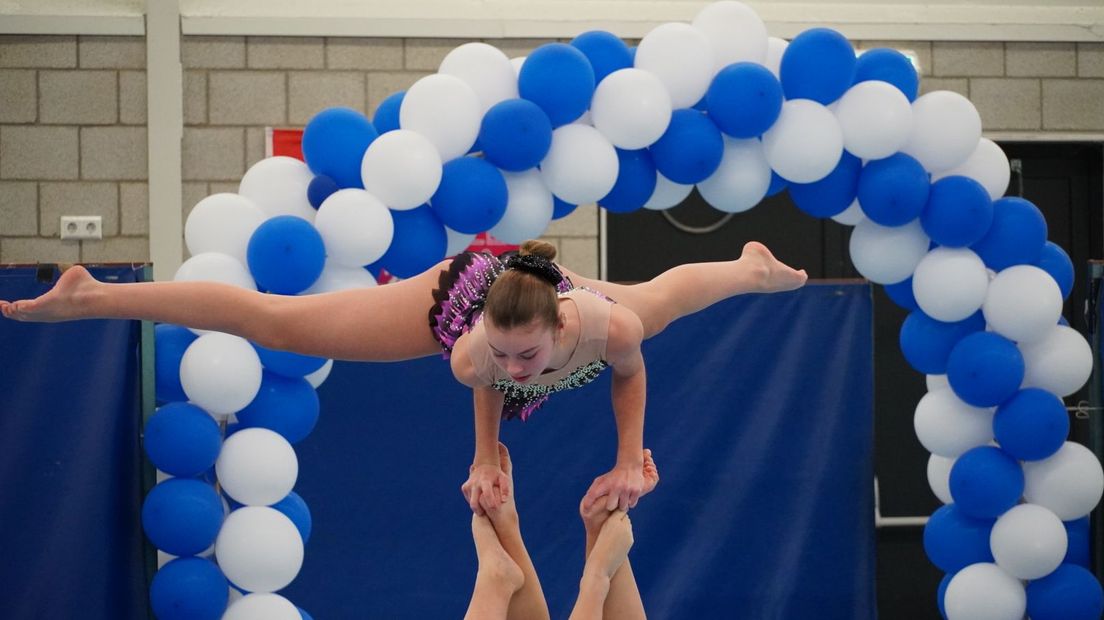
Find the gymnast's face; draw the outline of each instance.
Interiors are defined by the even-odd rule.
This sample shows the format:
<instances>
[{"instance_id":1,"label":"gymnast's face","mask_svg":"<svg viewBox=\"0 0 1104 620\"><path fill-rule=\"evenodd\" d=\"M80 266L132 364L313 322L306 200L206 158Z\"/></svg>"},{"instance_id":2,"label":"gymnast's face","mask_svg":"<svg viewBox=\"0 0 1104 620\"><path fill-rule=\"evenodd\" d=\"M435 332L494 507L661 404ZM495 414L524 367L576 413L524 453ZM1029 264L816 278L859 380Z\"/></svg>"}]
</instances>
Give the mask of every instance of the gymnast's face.
<instances>
[{"instance_id":1,"label":"gymnast's face","mask_svg":"<svg viewBox=\"0 0 1104 620\"><path fill-rule=\"evenodd\" d=\"M486 334L495 364L508 373L515 382L527 383L546 370L555 350L555 338L556 330L537 320L505 330L498 329L490 322L486 322Z\"/></svg>"}]
</instances>

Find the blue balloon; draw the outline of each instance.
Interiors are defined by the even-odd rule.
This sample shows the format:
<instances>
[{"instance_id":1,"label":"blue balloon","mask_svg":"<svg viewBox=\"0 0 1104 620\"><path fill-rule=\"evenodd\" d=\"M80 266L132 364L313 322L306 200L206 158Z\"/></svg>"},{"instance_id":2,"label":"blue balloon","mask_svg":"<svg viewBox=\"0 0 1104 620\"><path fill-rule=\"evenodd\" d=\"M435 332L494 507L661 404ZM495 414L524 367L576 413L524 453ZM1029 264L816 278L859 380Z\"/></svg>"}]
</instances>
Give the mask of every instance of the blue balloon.
<instances>
[{"instance_id":1,"label":"blue balloon","mask_svg":"<svg viewBox=\"0 0 1104 620\"><path fill-rule=\"evenodd\" d=\"M1062 563L1074 564L1090 569L1091 556L1090 552L1091 538L1089 516L1078 519L1064 522L1068 540L1067 551Z\"/></svg>"},{"instance_id":2,"label":"blue balloon","mask_svg":"<svg viewBox=\"0 0 1104 620\"><path fill-rule=\"evenodd\" d=\"M1093 573L1078 565L1063 564L1049 575L1028 584L1026 589L1027 597L1027 614L1033 620L1098 620L1104 610L1104 592Z\"/></svg>"},{"instance_id":3,"label":"blue balloon","mask_svg":"<svg viewBox=\"0 0 1104 620\"><path fill-rule=\"evenodd\" d=\"M674 111L668 128L658 141L649 148L658 171L671 181L682 184L693 184L704 180L713 174L719 166L724 153L724 142L720 130L706 115L691 109L680 109Z\"/></svg>"},{"instance_id":4,"label":"blue balloon","mask_svg":"<svg viewBox=\"0 0 1104 620\"><path fill-rule=\"evenodd\" d=\"M927 204L921 216L922 227L931 240L942 246L959 248L969 246L980 240L987 232L993 220L993 204L986 189L974 179L963 176L948 176L937 181L931 185Z\"/></svg>"},{"instance_id":5,"label":"blue balloon","mask_svg":"<svg viewBox=\"0 0 1104 620\"><path fill-rule=\"evenodd\" d=\"M508 197L506 181L499 169L485 160L474 157L459 157L444 164L440 184L430 200L433 212L445 226L461 233L474 234L489 230L499 222L506 212Z\"/></svg>"},{"instance_id":6,"label":"blue balloon","mask_svg":"<svg viewBox=\"0 0 1104 620\"><path fill-rule=\"evenodd\" d=\"M301 608L296 607L299 612L302 618L302 620L313 620L312 616L304 610Z\"/></svg>"},{"instance_id":7,"label":"blue balloon","mask_svg":"<svg viewBox=\"0 0 1104 620\"><path fill-rule=\"evenodd\" d=\"M406 91L399 91L390 95L380 103L375 112L372 121L375 127L380 134L399 129L400 127L400 110Z\"/></svg>"},{"instance_id":8,"label":"blue balloon","mask_svg":"<svg viewBox=\"0 0 1104 620\"><path fill-rule=\"evenodd\" d=\"M990 269L1000 271L1010 266L1021 264L1033 265L1039 262L1047 239L1047 224L1041 211L1031 202L1019 197L1005 197L993 202L994 212L993 221L986 235L971 247Z\"/></svg>"},{"instance_id":9,"label":"blue balloon","mask_svg":"<svg viewBox=\"0 0 1104 620\"><path fill-rule=\"evenodd\" d=\"M912 311L919 309L918 303L915 298L912 287L913 280L911 276L905 280L897 283L883 286L888 297L897 305L905 310Z\"/></svg>"},{"instance_id":10,"label":"blue balloon","mask_svg":"<svg viewBox=\"0 0 1104 620\"><path fill-rule=\"evenodd\" d=\"M271 506L273 508L287 516L297 528L305 545L308 541L312 530L312 517L308 506L301 496L293 491L281 501Z\"/></svg>"},{"instance_id":11,"label":"blue balloon","mask_svg":"<svg viewBox=\"0 0 1104 620\"><path fill-rule=\"evenodd\" d=\"M288 351L280 351L266 348L255 343L251 343L256 351L265 369L274 373L288 377L303 377L316 371L326 364L327 358L305 355Z\"/></svg>"},{"instance_id":12,"label":"blue balloon","mask_svg":"<svg viewBox=\"0 0 1104 620\"><path fill-rule=\"evenodd\" d=\"M771 178L770 185L767 192L766 197L770 197L778 194L788 188L789 182L772 170L771 173Z\"/></svg>"},{"instance_id":13,"label":"blue balloon","mask_svg":"<svg viewBox=\"0 0 1104 620\"><path fill-rule=\"evenodd\" d=\"M198 480L186 478L172 478L155 485L145 499L142 509L142 522L145 533L155 547L172 555L185 556L198 554L208 548L214 542L222 523L224 515L223 505L214 487Z\"/></svg>"},{"instance_id":14,"label":"blue balloon","mask_svg":"<svg viewBox=\"0 0 1104 620\"><path fill-rule=\"evenodd\" d=\"M995 437L1002 449L1014 458L1025 461L1041 460L1054 454L1064 443L1070 431L1069 417L1061 399L1046 390L1035 388L1026 388L1018 392L998 407L993 422Z\"/></svg>"},{"instance_id":15,"label":"blue balloon","mask_svg":"<svg viewBox=\"0 0 1104 620\"><path fill-rule=\"evenodd\" d=\"M948 359L947 368L948 381L957 396L965 402L977 407L991 407L999 405L1017 392L1024 376L1024 358L1014 342L995 333L979 332L964 337L955 346Z\"/></svg>"},{"instance_id":16,"label":"blue balloon","mask_svg":"<svg viewBox=\"0 0 1104 620\"><path fill-rule=\"evenodd\" d=\"M870 220L883 226L894 227L906 224L920 216L928 200L930 188L928 173L917 160L903 153L897 153L887 158L866 163L860 174L857 195L862 210Z\"/></svg>"},{"instance_id":17,"label":"blue balloon","mask_svg":"<svg viewBox=\"0 0 1104 620\"><path fill-rule=\"evenodd\" d=\"M394 235L391 245L377 263L396 277L407 278L420 274L444 259L447 248L447 234L444 226L428 205L424 205L415 209L402 211L392 210L394 225Z\"/></svg>"},{"instance_id":18,"label":"blue balloon","mask_svg":"<svg viewBox=\"0 0 1104 620\"><path fill-rule=\"evenodd\" d=\"M323 202L332 194L341 189L334 180L327 176L322 175L314 177L308 186L307 194L309 203L316 209L320 208Z\"/></svg>"},{"instance_id":19,"label":"blue balloon","mask_svg":"<svg viewBox=\"0 0 1104 620\"><path fill-rule=\"evenodd\" d=\"M1048 240L1042 250L1040 260L1035 264L1049 273L1058 285L1064 299L1068 299L1073 287L1075 275L1073 264L1069 256L1062 247Z\"/></svg>"},{"instance_id":20,"label":"blue balloon","mask_svg":"<svg viewBox=\"0 0 1104 620\"><path fill-rule=\"evenodd\" d=\"M991 531L996 519L979 519L966 515L956 504L949 504L941 507L932 514L924 528L923 535L923 547L930 561L941 570L948 573L954 573L971 564L994 561L989 542Z\"/></svg>"},{"instance_id":21,"label":"blue balloon","mask_svg":"<svg viewBox=\"0 0 1104 620\"><path fill-rule=\"evenodd\" d=\"M624 150L616 149L619 162L618 176L615 185L607 195L598 201L598 205L613 213L626 213L638 210L649 200L654 193L657 181L656 167L649 151L645 149L637 150Z\"/></svg>"},{"instance_id":22,"label":"blue balloon","mask_svg":"<svg viewBox=\"0 0 1104 620\"><path fill-rule=\"evenodd\" d=\"M578 205L568 203L553 195L554 205L553 220L559 219L565 217L571 213L574 212Z\"/></svg>"},{"instance_id":23,"label":"blue balloon","mask_svg":"<svg viewBox=\"0 0 1104 620\"><path fill-rule=\"evenodd\" d=\"M947 620L947 617L945 609L945 599L946 589L956 573L947 573L942 579L937 590L937 604L943 620Z\"/></svg>"},{"instance_id":24,"label":"blue balloon","mask_svg":"<svg viewBox=\"0 0 1104 620\"><path fill-rule=\"evenodd\" d=\"M327 109L315 115L307 124L302 134L302 150L305 161L315 174L329 176L342 188L362 188L361 163L364 154L370 144L379 135L371 122L359 111L340 107Z\"/></svg>"},{"instance_id":25,"label":"blue balloon","mask_svg":"<svg viewBox=\"0 0 1104 620\"><path fill-rule=\"evenodd\" d=\"M789 194L795 205L804 212L815 217L830 217L843 212L855 201L860 175L864 170L860 159L845 150L835 169L822 179L808 184L794 183L789 184Z\"/></svg>"},{"instance_id":26,"label":"blue balloon","mask_svg":"<svg viewBox=\"0 0 1104 620\"><path fill-rule=\"evenodd\" d=\"M180 366L181 360L186 350L198 336L186 328L180 326L162 323L155 326L155 392L157 400L161 402L187 401L189 397L184 393L180 378Z\"/></svg>"},{"instance_id":27,"label":"blue balloon","mask_svg":"<svg viewBox=\"0 0 1104 620\"><path fill-rule=\"evenodd\" d=\"M1024 474L1020 463L999 448L988 446L981 446L972 449L959 456L952 467L950 477L950 490L955 503L964 514L981 519L994 519L1016 505L1024 492Z\"/></svg>"},{"instance_id":28,"label":"blue balloon","mask_svg":"<svg viewBox=\"0 0 1104 620\"><path fill-rule=\"evenodd\" d=\"M201 408L186 402L174 402L159 408L149 419L144 427L143 445L150 460L156 468L173 476L186 477L196 476L208 470L214 465L222 445L222 433L217 422Z\"/></svg>"},{"instance_id":29,"label":"blue balloon","mask_svg":"<svg viewBox=\"0 0 1104 620\"><path fill-rule=\"evenodd\" d=\"M493 105L483 117L478 140L482 146L484 155L489 162L505 171L520 172L537 166L547 154L552 141L552 124L548 116L536 103L523 99L509 99Z\"/></svg>"},{"instance_id":30,"label":"blue balloon","mask_svg":"<svg viewBox=\"0 0 1104 620\"><path fill-rule=\"evenodd\" d=\"M160 568L154 576L150 585L150 603L157 620L219 620L227 608L228 598L228 582L218 567L208 559L196 557L181 557L172 560Z\"/></svg>"},{"instance_id":31,"label":"blue balloon","mask_svg":"<svg viewBox=\"0 0 1104 620\"><path fill-rule=\"evenodd\" d=\"M725 67L714 77L705 97L707 109L710 117L722 132L736 138L752 138L761 135L771 127L780 115L783 100L782 87L771 71L758 63L740 62Z\"/></svg>"},{"instance_id":32,"label":"blue balloon","mask_svg":"<svg viewBox=\"0 0 1104 620\"><path fill-rule=\"evenodd\" d=\"M559 43L549 43L539 47L528 56L521 68L518 80L518 88L521 97L537 104L547 115L553 127L568 124L582 116L589 107L596 84L594 71L587 57L580 51L570 45Z\"/></svg>"},{"instance_id":33,"label":"blue balloon","mask_svg":"<svg viewBox=\"0 0 1104 620\"><path fill-rule=\"evenodd\" d=\"M599 83L609 74L621 69L633 67L633 56L628 47L621 39L607 31L588 31L577 36L569 43L584 54L593 68L595 83Z\"/></svg>"},{"instance_id":34,"label":"blue balloon","mask_svg":"<svg viewBox=\"0 0 1104 620\"><path fill-rule=\"evenodd\" d=\"M294 445L310 434L318 420L320 408L318 396L311 384L305 378L291 378L265 371L258 394L250 404L236 414L241 426L247 428L253 427L266 428L280 434L290 443Z\"/></svg>"},{"instance_id":35,"label":"blue balloon","mask_svg":"<svg viewBox=\"0 0 1104 620\"><path fill-rule=\"evenodd\" d=\"M903 54L897 50L886 48L875 48L863 52L856 60L855 83L871 80L884 81L898 88L912 103L917 97L919 85L919 77L910 60Z\"/></svg>"},{"instance_id":36,"label":"blue balloon","mask_svg":"<svg viewBox=\"0 0 1104 620\"><path fill-rule=\"evenodd\" d=\"M289 295L298 293L310 287L318 278L324 266L326 254L322 238L313 225L305 220L291 215L283 215L268 219L255 230L247 246L247 262L259 289L277 294Z\"/></svg>"},{"instance_id":37,"label":"blue balloon","mask_svg":"<svg viewBox=\"0 0 1104 620\"><path fill-rule=\"evenodd\" d=\"M899 338L899 342L903 355L910 365L919 372L926 374L945 374L951 352L960 341L967 336L985 330L985 319L980 311L962 321L950 323L938 321L923 313L919 308L908 314L902 325Z\"/></svg>"},{"instance_id":38,"label":"blue balloon","mask_svg":"<svg viewBox=\"0 0 1104 620\"><path fill-rule=\"evenodd\" d=\"M783 54L780 67L781 85L786 99L810 99L827 105L839 99L854 82L856 67L855 52L850 42L839 32L826 28L814 28L802 32L790 41Z\"/></svg>"}]
</instances>

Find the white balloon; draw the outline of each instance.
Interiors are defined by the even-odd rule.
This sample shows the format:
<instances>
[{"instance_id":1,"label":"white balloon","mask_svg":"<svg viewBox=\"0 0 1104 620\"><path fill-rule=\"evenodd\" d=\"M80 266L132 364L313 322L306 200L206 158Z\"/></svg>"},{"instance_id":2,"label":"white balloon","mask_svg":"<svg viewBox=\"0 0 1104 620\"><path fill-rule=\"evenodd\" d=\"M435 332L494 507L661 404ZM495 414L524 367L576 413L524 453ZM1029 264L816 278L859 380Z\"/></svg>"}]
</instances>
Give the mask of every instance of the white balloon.
<instances>
[{"instance_id":1,"label":"white balloon","mask_svg":"<svg viewBox=\"0 0 1104 620\"><path fill-rule=\"evenodd\" d=\"M963 164L975 150L981 137L981 120L976 108L966 97L951 91L933 91L917 98L913 103L913 123L911 136L901 151L918 160L926 170L933 173L950 169Z\"/></svg>"},{"instance_id":2,"label":"white balloon","mask_svg":"<svg viewBox=\"0 0 1104 620\"><path fill-rule=\"evenodd\" d=\"M521 68L523 65L527 57L525 55L521 57L515 57L510 60L511 65L515 73L515 78L519 76Z\"/></svg>"},{"instance_id":3,"label":"white balloon","mask_svg":"<svg viewBox=\"0 0 1104 620\"><path fill-rule=\"evenodd\" d=\"M380 136L369 145L363 157L361 172L365 190L380 200L390 208L398 210L414 209L426 203L439 186L443 170L441 156L431 142L420 133L403 129L388 132Z\"/></svg>"},{"instance_id":4,"label":"white balloon","mask_svg":"<svg viewBox=\"0 0 1104 620\"><path fill-rule=\"evenodd\" d=\"M228 608L220 620L301 620L302 617L295 605L280 595L271 593L256 593L245 595L239 593L237 598Z\"/></svg>"},{"instance_id":5,"label":"white balloon","mask_svg":"<svg viewBox=\"0 0 1104 620\"><path fill-rule=\"evenodd\" d=\"M251 290L258 290L249 270L236 258L227 254L211 251L192 256L179 267L173 279L179 282L191 282L198 281L217 282Z\"/></svg>"},{"instance_id":6,"label":"white balloon","mask_svg":"<svg viewBox=\"0 0 1104 620\"><path fill-rule=\"evenodd\" d=\"M207 252L217 252L230 255L244 265L247 263L247 248L249 240L256 229L266 218L265 213L251 200L241 195L230 193L218 193L207 197L197 203L189 214L185 226L185 242L190 254L195 255Z\"/></svg>"},{"instance_id":7,"label":"white balloon","mask_svg":"<svg viewBox=\"0 0 1104 620\"><path fill-rule=\"evenodd\" d=\"M912 289L918 305L925 314L939 321L954 322L964 320L978 311L985 299L990 280L984 262L973 251L963 248L937 247L928 253L917 266L913 275Z\"/></svg>"},{"instance_id":8,"label":"white balloon","mask_svg":"<svg viewBox=\"0 0 1104 620\"><path fill-rule=\"evenodd\" d=\"M771 169L766 159L761 142L757 139L742 140L724 136L724 154L718 169L708 178L696 184L701 196L712 206L723 212L734 213L746 211L754 207L765 197L771 181Z\"/></svg>"},{"instance_id":9,"label":"white balloon","mask_svg":"<svg viewBox=\"0 0 1104 620\"><path fill-rule=\"evenodd\" d=\"M238 194L252 201L268 217L283 215L293 215L313 223L316 212L307 198L308 187L314 176L305 163L292 157L278 156L267 158L257 162L247 170L240 181Z\"/></svg>"},{"instance_id":10,"label":"white balloon","mask_svg":"<svg viewBox=\"0 0 1104 620\"><path fill-rule=\"evenodd\" d=\"M550 222L555 208L552 194L546 185L540 171L535 168L518 173L503 172L508 192L508 202L506 211L502 219L489 231L491 236L508 243L521 243L525 240L539 238Z\"/></svg>"},{"instance_id":11,"label":"white balloon","mask_svg":"<svg viewBox=\"0 0 1104 620\"><path fill-rule=\"evenodd\" d=\"M1028 461L1023 463L1025 478L1024 501L1048 508L1063 521L1078 519L1088 514L1098 503L1104 490L1104 472L1098 459L1088 448L1068 440L1054 455L1040 461Z\"/></svg>"},{"instance_id":12,"label":"white balloon","mask_svg":"<svg viewBox=\"0 0 1104 620\"><path fill-rule=\"evenodd\" d=\"M274 431L264 428L246 428L236 432L226 439L216 462L216 474L225 493L239 503L249 506L269 506L285 498L294 486L298 472L298 463L294 450L288 441Z\"/></svg>"},{"instance_id":13,"label":"white balloon","mask_svg":"<svg viewBox=\"0 0 1104 620\"><path fill-rule=\"evenodd\" d=\"M836 117L824 106L817 102L806 99L795 99L784 102L779 118L775 123L762 137L767 159L772 169L785 179L797 183L811 183L827 176L838 164L843 152L843 135Z\"/></svg>"},{"instance_id":14,"label":"white balloon","mask_svg":"<svg viewBox=\"0 0 1104 620\"><path fill-rule=\"evenodd\" d=\"M676 206L681 203L687 198L694 188L694 184L680 184L673 182L657 171L657 183L652 195L644 206L645 209L654 210L664 210Z\"/></svg>"},{"instance_id":15,"label":"white balloon","mask_svg":"<svg viewBox=\"0 0 1104 620\"><path fill-rule=\"evenodd\" d=\"M216 556L221 570L231 582L247 591L255 593L267 593L280 590L292 582L301 568L304 554L303 541L297 529L290 519L280 512L267 506L246 506L231 513L224 522L216 540ZM248 595L234 606L239 606L249 599ZM271 616L266 616L264 620L270 620Z\"/></svg>"},{"instance_id":16,"label":"white balloon","mask_svg":"<svg viewBox=\"0 0 1104 620\"><path fill-rule=\"evenodd\" d=\"M835 114L842 131L844 148L858 157L864 159L882 159L898 152L910 137L912 126L912 107L907 98L898 88L885 82L870 80L853 85L836 103Z\"/></svg>"},{"instance_id":17,"label":"white balloon","mask_svg":"<svg viewBox=\"0 0 1104 620\"><path fill-rule=\"evenodd\" d=\"M979 182L987 191L992 200L997 200L1003 196L1008 187L1011 173L1009 162L1007 156L997 144L988 138L981 138L975 150L965 162L953 168L932 175L932 182L948 176L956 175L969 177Z\"/></svg>"},{"instance_id":18,"label":"white balloon","mask_svg":"<svg viewBox=\"0 0 1104 620\"><path fill-rule=\"evenodd\" d=\"M320 369L305 376L305 378L313 388L317 389L328 377L333 367L334 363L334 359L328 359L324 365Z\"/></svg>"},{"instance_id":19,"label":"white balloon","mask_svg":"<svg viewBox=\"0 0 1104 620\"><path fill-rule=\"evenodd\" d=\"M301 293L305 295L325 293L360 288L370 288L378 285L375 277L366 269L362 267L351 267L327 261L321 274L312 286Z\"/></svg>"},{"instance_id":20,"label":"white balloon","mask_svg":"<svg viewBox=\"0 0 1104 620\"><path fill-rule=\"evenodd\" d=\"M594 127L600 132L616 147L628 150L642 149L656 142L666 130L670 122L672 111L671 99L664 85L655 75L640 69L626 68L611 73L598 84L593 97L590 110Z\"/></svg>"},{"instance_id":21,"label":"white balloon","mask_svg":"<svg viewBox=\"0 0 1104 620\"><path fill-rule=\"evenodd\" d=\"M948 620L1023 620L1026 610L1026 594L1024 586L1020 581L1006 573L994 563L979 563L968 566L957 573L951 580L945 593L944 606Z\"/></svg>"},{"instance_id":22,"label":"white balloon","mask_svg":"<svg viewBox=\"0 0 1104 620\"><path fill-rule=\"evenodd\" d=\"M884 227L868 219L862 221L853 229L849 245L851 258L856 270L866 278L876 283L885 285L898 283L910 277L919 263L928 252L930 240L924 232L918 218L904 226L894 227Z\"/></svg>"},{"instance_id":23,"label":"white balloon","mask_svg":"<svg viewBox=\"0 0 1104 620\"><path fill-rule=\"evenodd\" d=\"M1041 506L1030 504L1022 504L1012 508L998 518L991 531L990 546L996 562L1005 572L1019 579L1032 580L1041 578L1053 572L1061 563L1067 551L1068 539L1066 530L1061 520L1051 511Z\"/></svg>"},{"instance_id":24,"label":"white balloon","mask_svg":"<svg viewBox=\"0 0 1104 620\"><path fill-rule=\"evenodd\" d=\"M946 374L940 374L938 375L926 375L926 386L929 391L934 391L938 389L950 387L949 381Z\"/></svg>"},{"instance_id":25,"label":"white balloon","mask_svg":"<svg viewBox=\"0 0 1104 620\"><path fill-rule=\"evenodd\" d=\"M831 217L832 220L843 225L850 226L855 226L866 218L856 198L844 211Z\"/></svg>"},{"instance_id":26,"label":"white balloon","mask_svg":"<svg viewBox=\"0 0 1104 620\"><path fill-rule=\"evenodd\" d=\"M781 59L788 45L788 41L777 37L769 37L766 57L763 63L765 67L773 73L776 78L780 78L780 69Z\"/></svg>"},{"instance_id":27,"label":"white balloon","mask_svg":"<svg viewBox=\"0 0 1104 620\"><path fill-rule=\"evenodd\" d=\"M606 196L616 183L619 167L616 151L606 138L596 129L587 125L569 124L553 130L551 146L540 167L541 173L548 188L554 195L571 204L591 204Z\"/></svg>"},{"instance_id":28,"label":"white balloon","mask_svg":"<svg viewBox=\"0 0 1104 620\"><path fill-rule=\"evenodd\" d=\"M246 596L246 595L232 585L228 587L228 600L227 605L228 609ZM268 594L259 594L255 596L268 596ZM225 619L227 615L224 614L221 620ZM245 608L249 610L249 607Z\"/></svg>"},{"instance_id":29,"label":"white balloon","mask_svg":"<svg viewBox=\"0 0 1104 620\"><path fill-rule=\"evenodd\" d=\"M400 107L400 127L423 135L433 144L443 161L448 161L464 155L471 149L479 133L483 110L478 95L464 81L454 75L434 74L421 78L407 90Z\"/></svg>"},{"instance_id":30,"label":"white balloon","mask_svg":"<svg viewBox=\"0 0 1104 620\"><path fill-rule=\"evenodd\" d=\"M982 308L986 321L992 329L1001 335L1018 342L1033 342L1049 335L1061 316L1063 300L1059 287L1052 277L1043 269L1030 265L1017 265L1002 270L991 282Z\"/></svg>"},{"instance_id":31,"label":"white balloon","mask_svg":"<svg viewBox=\"0 0 1104 620\"><path fill-rule=\"evenodd\" d=\"M692 107L705 95L715 71L715 61L709 40L705 34L689 25L680 23L666 23L658 26L645 35L638 46L635 55L634 66L657 76L666 87L671 97L673 109Z\"/></svg>"},{"instance_id":32,"label":"white balloon","mask_svg":"<svg viewBox=\"0 0 1104 620\"><path fill-rule=\"evenodd\" d=\"M762 63L767 56L767 29L762 20L753 9L742 3L732 0L722 0L708 3L696 16L690 25L705 34L713 53L714 61L714 74L730 64L744 61Z\"/></svg>"},{"instance_id":33,"label":"white balloon","mask_svg":"<svg viewBox=\"0 0 1104 620\"><path fill-rule=\"evenodd\" d=\"M949 485L950 471L958 458L946 457L935 454L931 454L927 466L927 475L930 487L933 493L939 500L945 504L949 504L953 502Z\"/></svg>"},{"instance_id":34,"label":"white balloon","mask_svg":"<svg viewBox=\"0 0 1104 620\"><path fill-rule=\"evenodd\" d=\"M1090 345L1080 333L1068 326L1056 325L1045 336L1034 342L1018 344L1025 361L1025 375L1022 388L1035 387L1045 389L1062 397L1068 396L1078 391L1091 376L1093 367L1093 354Z\"/></svg>"},{"instance_id":35,"label":"white balloon","mask_svg":"<svg viewBox=\"0 0 1104 620\"><path fill-rule=\"evenodd\" d=\"M349 267L360 267L373 263L385 254L392 241L394 230L394 222L390 211L380 200L365 190L349 188L340 190L330 195L319 208L315 225L325 245L328 260Z\"/></svg>"},{"instance_id":36,"label":"white balloon","mask_svg":"<svg viewBox=\"0 0 1104 620\"><path fill-rule=\"evenodd\" d=\"M914 426L918 438L923 446L932 453L949 458L956 458L963 453L975 447L986 444L994 438L992 424L995 408L980 408L969 405L962 401L949 388L927 393L920 401L915 409Z\"/></svg>"},{"instance_id":37,"label":"white balloon","mask_svg":"<svg viewBox=\"0 0 1104 620\"><path fill-rule=\"evenodd\" d=\"M454 256L466 250L475 239L476 235L461 233L451 229L446 226L447 244L445 255L449 257Z\"/></svg>"},{"instance_id":38,"label":"white balloon","mask_svg":"<svg viewBox=\"0 0 1104 620\"><path fill-rule=\"evenodd\" d=\"M517 77L510 60L503 52L491 45L479 42L471 42L460 45L449 53L441 62L438 73L456 76L467 84L476 94L481 105L480 117L492 106L504 100L518 97Z\"/></svg>"},{"instance_id":39,"label":"white balloon","mask_svg":"<svg viewBox=\"0 0 1104 620\"><path fill-rule=\"evenodd\" d=\"M181 359L180 376L182 387L189 400L215 416L225 416L243 409L256 397L260 387L262 375L262 366L255 349L243 338L219 332L211 332L201 336L191 343Z\"/></svg>"}]
</instances>

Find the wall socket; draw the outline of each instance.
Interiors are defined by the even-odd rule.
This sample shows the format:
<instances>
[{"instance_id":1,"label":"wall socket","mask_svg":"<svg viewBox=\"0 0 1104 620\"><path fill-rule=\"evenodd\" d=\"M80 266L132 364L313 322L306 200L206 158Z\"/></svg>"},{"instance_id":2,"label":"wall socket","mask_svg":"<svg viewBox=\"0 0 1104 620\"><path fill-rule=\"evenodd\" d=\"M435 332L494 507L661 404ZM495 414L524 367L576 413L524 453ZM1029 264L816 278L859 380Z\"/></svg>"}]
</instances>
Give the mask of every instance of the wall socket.
<instances>
[{"instance_id":1,"label":"wall socket","mask_svg":"<svg viewBox=\"0 0 1104 620\"><path fill-rule=\"evenodd\" d=\"M102 216L61 216L60 221L60 238L63 240L75 240L102 239Z\"/></svg>"}]
</instances>

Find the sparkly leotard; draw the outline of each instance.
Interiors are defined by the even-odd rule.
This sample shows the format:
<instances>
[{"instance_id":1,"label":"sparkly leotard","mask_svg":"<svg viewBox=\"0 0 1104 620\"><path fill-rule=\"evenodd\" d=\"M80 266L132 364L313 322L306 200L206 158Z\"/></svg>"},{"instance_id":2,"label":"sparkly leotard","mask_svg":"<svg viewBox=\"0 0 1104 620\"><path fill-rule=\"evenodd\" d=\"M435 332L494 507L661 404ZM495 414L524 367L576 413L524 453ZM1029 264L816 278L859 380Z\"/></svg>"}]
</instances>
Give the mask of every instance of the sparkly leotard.
<instances>
[{"instance_id":1,"label":"sparkly leotard","mask_svg":"<svg viewBox=\"0 0 1104 620\"><path fill-rule=\"evenodd\" d=\"M477 373L506 396L503 411L503 419L520 418L524 420L543 404L551 393L582 386L594 380L607 365L604 360L609 318L609 307L613 302L599 293L585 288L575 289L567 277L556 287L559 293L572 299L579 309L581 320L580 342L568 363L563 368L542 375L529 384L517 384L502 370L498 376L482 327L482 311L487 291L505 267L499 258L487 253L465 252L454 258L448 270L441 273L438 288L432 292L436 302L429 312L429 323L433 336L442 346L444 358L449 358L458 338L470 332L477 332L470 348Z\"/></svg>"}]
</instances>

